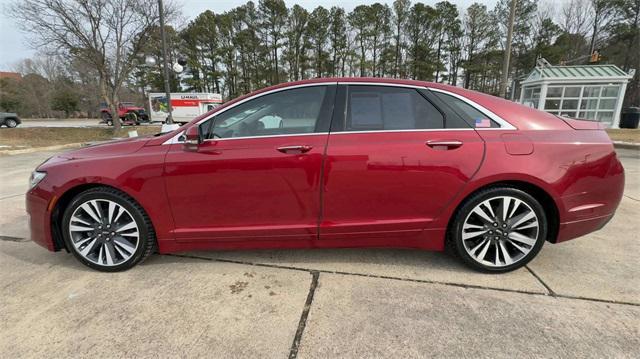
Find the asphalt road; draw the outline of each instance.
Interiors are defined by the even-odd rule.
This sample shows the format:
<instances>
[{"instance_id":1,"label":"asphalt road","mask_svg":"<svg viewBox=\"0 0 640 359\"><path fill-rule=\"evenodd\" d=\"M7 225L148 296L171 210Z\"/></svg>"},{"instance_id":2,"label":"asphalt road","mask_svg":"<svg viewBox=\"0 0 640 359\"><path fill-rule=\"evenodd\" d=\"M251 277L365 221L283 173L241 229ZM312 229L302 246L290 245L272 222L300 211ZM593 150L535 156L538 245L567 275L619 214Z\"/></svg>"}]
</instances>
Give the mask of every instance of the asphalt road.
<instances>
[{"instance_id":1,"label":"asphalt road","mask_svg":"<svg viewBox=\"0 0 640 359\"><path fill-rule=\"evenodd\" d=\"M560 245L546 244L539 256L525 268L502 276L473 273L445 254L406 250L380 249L328 250L281 250L233 252L201 252L178 255L154 255L142 265L124 273L108 274L88 270L67 253L50 253L29 241L23 199L29 172L52 152L0 157L0 300L0 352L6 357L60 357L81 356L104 357L264 357L274 358L377 357L640 357L640 151L619 150L627 175L626 192L616 216L603 230Z\"/></svg>"}]
</instances>

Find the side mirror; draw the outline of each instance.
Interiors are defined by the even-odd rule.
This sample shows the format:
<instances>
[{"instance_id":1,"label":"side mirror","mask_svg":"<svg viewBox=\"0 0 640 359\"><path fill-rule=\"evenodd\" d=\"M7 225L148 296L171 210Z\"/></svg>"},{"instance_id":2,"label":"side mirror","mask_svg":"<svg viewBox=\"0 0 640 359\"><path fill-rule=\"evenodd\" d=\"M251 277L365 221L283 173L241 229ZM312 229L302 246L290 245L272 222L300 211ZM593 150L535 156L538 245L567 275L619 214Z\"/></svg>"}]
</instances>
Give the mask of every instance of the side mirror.
<instances>
[{"instance_id":1,"label":"side mirror","mask_svg":"<svg viewBox=\"0 0 640 359\"><path fill-rule=\"evenodd\" d=\"M200 134L199 125L193 125L186 129L185 133L185 137L184 146L188 149L193 150L197 149L202 142L202 138Z\"/></svg>"}]
</instances>

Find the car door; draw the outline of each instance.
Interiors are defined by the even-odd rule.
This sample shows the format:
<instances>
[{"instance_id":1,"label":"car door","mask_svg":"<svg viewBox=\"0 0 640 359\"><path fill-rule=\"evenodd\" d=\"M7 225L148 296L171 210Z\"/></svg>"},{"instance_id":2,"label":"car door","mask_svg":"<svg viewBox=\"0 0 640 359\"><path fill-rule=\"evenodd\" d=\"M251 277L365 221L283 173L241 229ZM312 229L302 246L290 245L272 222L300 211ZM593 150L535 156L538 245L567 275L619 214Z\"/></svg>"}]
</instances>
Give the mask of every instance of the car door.
<instances>
[{"instance_id":1,"label":"car door","mask_svg":"<svg viewBox=\"0 0 640 359\"><path fill-rule=\"evenodd\" d=\"M181 144L174 144L166 156L165 174L168 198L176 225L175 236L178 241L203 241L208 240L227 241L252 239L259 240L287 239L292 240L309 240L317 238L317 223L319 214L320 176L336 85L315 85L282 90L258 96L217 114L199 124L203 140L196 150L188 150Z\"/></svg>"},{"instance_id":2,"label":"car door","mask_svg":"<svg viewBox=\"0 0 640 359\"><path fill-rule=\"evenodd\" d=\"M323 209L320 227L320 239L374 238L392 233L416 237L430 224L476 172L483 160L484 142L474 129L449 110L436 107L437 98L428 99L428 91L408 87L359 85L340 86L336 99L336 108L327 148L323 189Z\"/></svg>"}]
</instances>

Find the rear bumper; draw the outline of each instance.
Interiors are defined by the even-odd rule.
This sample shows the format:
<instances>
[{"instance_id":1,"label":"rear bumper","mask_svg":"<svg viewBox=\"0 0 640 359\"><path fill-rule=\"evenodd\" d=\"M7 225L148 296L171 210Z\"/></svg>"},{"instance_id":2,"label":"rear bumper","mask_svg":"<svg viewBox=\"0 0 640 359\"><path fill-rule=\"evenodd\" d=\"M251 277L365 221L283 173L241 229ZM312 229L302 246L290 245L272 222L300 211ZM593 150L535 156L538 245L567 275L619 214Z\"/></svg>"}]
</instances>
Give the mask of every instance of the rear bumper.
<instances>
[{"instance_id":1,"label":"rear bumper","mask_svg":"<svg viewBox=\"0 0 640 359\"><path fill-rule=\"evenodd\" d=\"M51 214L48 209L52 198L45 193L46 192L37 188L30 191L26 194L26 211L28 215L28 219L31 238L32 241L52 251L58 250L55 245L52 237L51 224Z\"/></svg>"},{"instance_id":2,"label":"rear bumper","mask_svg":"<svg viewBox=\"0 0 640 359\"><path fill-rule=\"evenodd\" d=\"M613 218L614 213L598 217L559 224L559 228L556 243L558 243L573 239L599 230L602 228Z\"/></svg>"}]
</instances>

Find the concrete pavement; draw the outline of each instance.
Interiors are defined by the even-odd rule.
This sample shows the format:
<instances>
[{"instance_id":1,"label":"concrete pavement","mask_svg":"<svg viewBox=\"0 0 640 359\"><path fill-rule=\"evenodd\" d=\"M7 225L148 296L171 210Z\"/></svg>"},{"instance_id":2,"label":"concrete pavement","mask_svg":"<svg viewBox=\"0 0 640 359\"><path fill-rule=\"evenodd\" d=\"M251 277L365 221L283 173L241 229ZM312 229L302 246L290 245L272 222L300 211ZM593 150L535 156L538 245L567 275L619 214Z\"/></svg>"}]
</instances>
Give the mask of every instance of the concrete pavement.
<instances>
[{"instance_id":1,"label":"concrete pavement","mask_svg":"<svg viewBox=\"0 0 640 359\"><path fill-rule=\"evenodd\" d=\"M197 252L176 256L152 256L146 263L124 273L106 274L88 270L67 253L50 253L27 240L23 195L30 170L52 153L0 156L0 206L3 212L0 225L0 351L14 357L56 356L251 357L442 357L640 357L640 236L640 152L629 150L619 150L627 175L625 196L616 216L603 230L564 244L545 246L537 258L521 270L504 275L475 274L445 254L393 249L312 250L286 250L231 252Z\"/></svg>"}]
</instances>

